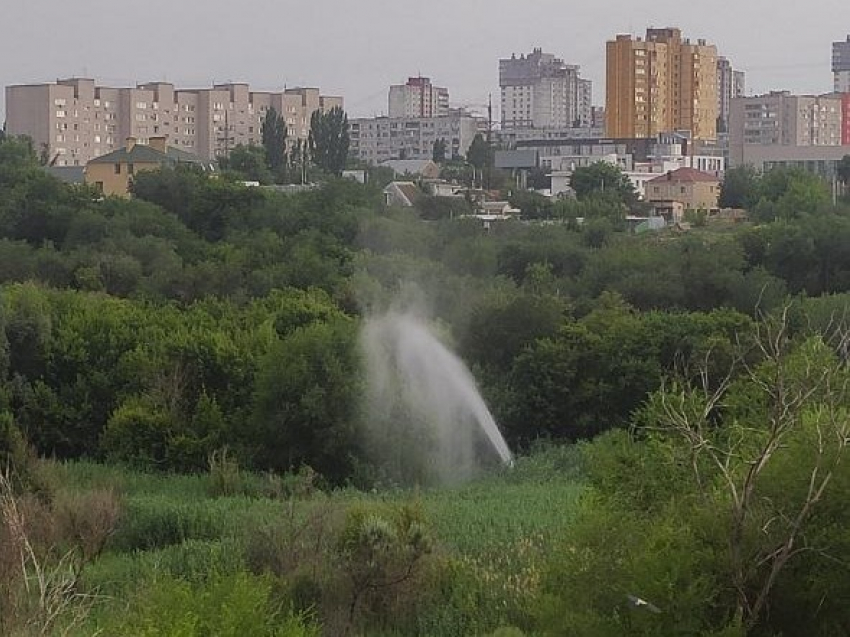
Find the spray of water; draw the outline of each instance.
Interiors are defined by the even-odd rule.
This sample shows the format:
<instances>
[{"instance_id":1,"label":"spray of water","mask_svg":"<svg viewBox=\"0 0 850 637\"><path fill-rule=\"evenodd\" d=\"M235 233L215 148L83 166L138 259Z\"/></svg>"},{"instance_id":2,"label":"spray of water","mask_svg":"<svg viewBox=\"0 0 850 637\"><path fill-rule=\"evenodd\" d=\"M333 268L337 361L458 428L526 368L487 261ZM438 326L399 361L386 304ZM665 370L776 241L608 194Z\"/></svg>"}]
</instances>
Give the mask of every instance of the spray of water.
<instances>
[{"instance_id":1,"label":"spray of water","mask_svg":"<svg viewBox=\"0 0 850 637\"><path fill-rule=\"evenodd\" d=\"M362 342L369 378L368 421L373 442L395 457L401 470L418 461L431 474L444 481L455 481L470 476L481 463L497 459L505 464L512 464L512 456L468 369L429 329L425 323L410 313L392 312L366 321L363 329Z\"/></svg>"}]
</instances>

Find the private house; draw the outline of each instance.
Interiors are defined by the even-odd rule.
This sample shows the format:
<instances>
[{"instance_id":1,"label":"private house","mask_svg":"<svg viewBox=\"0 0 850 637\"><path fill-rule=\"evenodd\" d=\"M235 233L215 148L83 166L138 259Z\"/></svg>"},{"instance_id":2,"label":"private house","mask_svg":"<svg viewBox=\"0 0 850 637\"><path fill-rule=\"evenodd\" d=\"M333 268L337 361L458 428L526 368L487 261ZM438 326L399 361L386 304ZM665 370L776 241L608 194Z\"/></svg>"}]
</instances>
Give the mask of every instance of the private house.
<instances>
[{"instance_id":1,"label":"private house","mask_svg":"<svg viewBox=\"0 0 850 637\"><path fill-rule=\"evenodd\" d=\"M385 204L388 206L413 207L416 201L425 194L412 182L408 181L394 181L387 185L383 191Z\"/></svg>"},{"instance_id":2,"label":"private house","mask_svg":"<svg viewBox=\"0 0 850 637\"><path fill-rule=\"evenodd\" d=\"M646 200L654 204L657 208L661 207L672 213L671 217L676 217L675 210L704 210L708 213L717 210L720 190L720 180L714 175L691 168L679 168L646 182Z\"/></svg>"},{"instance_id":3,"label":"private house","mask_svg":"<svg viewBox=\"0 0 850 637\"><path fill-rule=\"evenodd\" d=\"M112 195L126 197L130 196L130 188L134 175L143 171L155 170L165 166L175 166L179 164L189 164L199 166L203 171L215 172L215 165L195 155L167 145L167 136L150 137L148 145L139 144L133 136L127 139L125 147L93 159L87 163L85 171L85 182L98 188L103 195L108 196Z\"/></svg>"},{"instance_id":4,"label":"private house","mask_svg":"<svg viewBox=\"0 0 850 637\"><path fill-rule=\"evenodd\" d=\"M389 168L393 170L394 176L399 177L419 177L427 179L435 179L439 178L440 168L433 160L413 159L397 159L381 162L380 166Z\"/></svg>"}]
</instances>

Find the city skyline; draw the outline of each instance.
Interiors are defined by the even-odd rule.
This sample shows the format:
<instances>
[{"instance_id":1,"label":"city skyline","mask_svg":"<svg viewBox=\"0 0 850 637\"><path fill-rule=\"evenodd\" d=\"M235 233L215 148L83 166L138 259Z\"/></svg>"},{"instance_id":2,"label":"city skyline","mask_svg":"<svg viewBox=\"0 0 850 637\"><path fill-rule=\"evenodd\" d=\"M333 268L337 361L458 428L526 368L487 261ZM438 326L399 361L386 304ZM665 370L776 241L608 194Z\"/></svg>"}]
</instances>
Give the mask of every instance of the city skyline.
<instances>
[{"instance_id":1,"label":"city skyline","mask_svg":"<svg viewBox=\"0 0 850 637\"><path fill-rule=\"evenodd\" d=\"M604 104L606 42L621 33L639 35L648 27L678 26L692 38L706 38L747 75L748 93L787 89L796 93L824 93L832 90L831 42L845 39L850 29L850 12L845 2L826 0L819 4L820 13L835 19L813 22L805 4L759 0L743 3L720 2L695 6L660 0L647 9L612 0L575 10L553 0L538 0L533 7L495 0L469 0L461 5L447 0L434 0L425 12L408 0L390 4L368 0L334 13L324 6L266 0L240 4L190 0L175 5L164 0L150 0L139 16L101 0L81 0L72 12L56 13L55 8L15 0L3 10L7 21L15 26L0 40L0 85L42 83L69 76L91 77L101 83L128 86L159 80L200 87L228 81L248 82L258 90L279 90L286 86L320 86L325 93L343 95L351 117L386 114L387 87L419 73L451 91L453 105L482 107L491 93L498 104L498 59L540 48L582 68L582 75L594 82L593 104ZM788 24L794 24L793 46L788 46ZM410 24L414 22L416 38L411 36Z\"/></svg>"}]
</instances>

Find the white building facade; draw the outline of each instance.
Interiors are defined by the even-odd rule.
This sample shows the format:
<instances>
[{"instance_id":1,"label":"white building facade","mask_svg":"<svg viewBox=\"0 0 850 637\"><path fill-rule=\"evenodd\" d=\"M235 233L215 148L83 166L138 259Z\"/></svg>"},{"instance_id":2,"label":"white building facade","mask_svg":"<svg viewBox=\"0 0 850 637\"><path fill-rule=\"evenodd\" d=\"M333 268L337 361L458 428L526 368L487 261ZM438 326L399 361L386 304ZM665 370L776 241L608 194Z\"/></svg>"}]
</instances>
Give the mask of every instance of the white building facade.
<instances>
[{"instance_id":1,"label":"white building facade","mask_svg":"<svg viewBox=\"0 0 850 637\"><path fill-rule=\"evenodd\" d=\"M386 117L353 119L349 121L350 147L350 155L373 165L392 159L432 159L434 144L439 140L444 140L446 147L446 157L465 156L476 134L486 134L487 121L471 115L464 111L451 111L449 115L436 117L410 117L394 118Z\"/></svg>"},{"instance_id":2,"label":"white building facade","mask_svg":"<svg viewBox=\"0 0 850 637\"><path fill-rule=\"evenodd\" d=\"M561 129L585 126L590 127L592 120L592 84L590 80L581 78L579 66L566 64L560 59L537 48L529 55L514 56L499 61L501 119L502 129L517 128L544 128Z\"/></svg>"}]
</instances>

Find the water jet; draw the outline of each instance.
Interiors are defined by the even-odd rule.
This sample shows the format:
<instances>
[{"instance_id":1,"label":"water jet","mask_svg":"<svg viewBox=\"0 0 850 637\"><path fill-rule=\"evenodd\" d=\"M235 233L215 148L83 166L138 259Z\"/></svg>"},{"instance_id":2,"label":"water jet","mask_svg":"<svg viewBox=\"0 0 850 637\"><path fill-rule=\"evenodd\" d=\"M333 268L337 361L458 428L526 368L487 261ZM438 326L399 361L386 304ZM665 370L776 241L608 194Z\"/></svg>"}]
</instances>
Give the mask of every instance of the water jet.
<instances>
[{"instance_id":1,"label":"water jet","mask_svg":"<svg viewBox=\"0 0 850 637\"><path fill-rule=\"evenodd\" d=\"M418 460L435 470L441 480L450 481L467 478L481 465L495 460L510 467L513 463L512 455L470 372L465 365L431 330L425 322L413 314L392 311L384 315L368 319L364 326L361 340L368 372L368 413L373 441L380 446L382 440L406 441L403 445L414 444L422 449L395 450L400 463L409 462L414 455L419 454ZM397 428L406 428L407 432L399 432Z\"/></svg>"}]
</instances>

